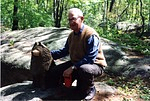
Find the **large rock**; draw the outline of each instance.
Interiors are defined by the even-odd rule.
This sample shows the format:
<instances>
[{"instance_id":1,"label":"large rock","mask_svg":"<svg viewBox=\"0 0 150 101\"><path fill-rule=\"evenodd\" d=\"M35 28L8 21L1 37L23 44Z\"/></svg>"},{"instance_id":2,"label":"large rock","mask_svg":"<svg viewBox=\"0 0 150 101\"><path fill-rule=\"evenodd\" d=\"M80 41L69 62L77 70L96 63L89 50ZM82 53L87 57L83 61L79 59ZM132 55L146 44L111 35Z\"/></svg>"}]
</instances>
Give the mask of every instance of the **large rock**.
<instances>
[{"instance_id":1,"label":"large rock","mask_svg":"<svg viewBox=\"0 0 150 101\"><path fill-rule=\"evenodd\" d=\"M1 51L1 61L5 63L11 64L17 68L23 68L30 69L30 63L31 53L30 55L31 49L32 47L35 42L43 42L50 50L55 49L57 49L63 46L70 31L66 28L59 28L61 29L55 28L45 28L39 27L37 28L33 28L25 30L13 31L12 32L10 31L2 33L1 44L0 49L1 47L0 53Z\"/></svg>"},{"instance_id":2,"label":"large rock","mask_svg":"<svg viewBox=\"0 0 150 101\"><path fill-rule=\"evenodd\" d=\"M32 47L35 42L39 42L39 41L45 44L50 50L62 48L64 45L66 41L67 37L71 31L72 30L70 30L66 28L47 28L39 27L37 28L33 28L24 30L14 31L10 31L2 33L1 44L0 46L1 50L0 50L2 54L1 55L1 61L5 63L13 65L13 67L18 68L23 68L30 69L30 60L31 56L30 52ZM128 63L128 62L126 55L125 54L116 43L115 43L103 38L101 38L101 44L102 42L104 52L107 60L108 66L112 67L113 66L124 65ZM64 61L70 59L68 58L63 58ZM125 61L123 60L127 60L127 61Z\"/></svg>"},{"instance_id":3,"label":"large rock","mask_svg":"<svg viewBox=\"0 0 150 101\"><path fill-rule=\"evenodd\" d=\"M61 99L68 100L72 100L77 99L79 100L78 101L82 100L82 99L78 97L78 98L75 95L77 94L70 95L72 94L69 94L71 90L72 92L74 88L73 87L69 89L64 87L54 88L48 89L44 91L41 90L37 88L33 88L31 84L32 84L32 81L28 81L26 82L13 84L2 88L0 88L1 95L0 98L1 101L37 101L46 100L46 101L51 99L54 100L63 100ZM117 90L113 87L110 86L104 83L102 83L96 82L95 85L96 85L97 93L98 91L100 95L108 95L117 94ZM64 94L68 94L70 96L68 96Z\"/></svg>"},{"instance_id":4,"label":"large rock","mask_svg":"<svg viewBox=\"0 0 150 101\"><path fill-rule=\"evenodd\" d=\"M115 29L116 27L119 31L120 30L127 32L131 32L140 30L142 27L143 26L137 23L133 23L126 21L122 21L124 22L119 22L115 25Z\"/></svg>"},{"instance_id":5,"label":"large rock","mask_svg":"<svg viewBox=\"0 0 150 101\"><path fill-rule=\"evenodd\" d=\"M0 57L2 64L2 85L7 87L1 87L0 91L2 95L0 99L5 100L3 99L22 100L30 100L38 96L35 94L39 94L41 95L37 97L40 98L44 96L48 96L53 93L54 90L48 90L46 93L37 89L35 90L31 88L31 82L29 83L21 83L22 81L27 80L32 80L32 78L29 69L30 71L30 63L31 55L30 53L34 43L39 41L43 43L51 50L58 49L63 47L71 30L70 30L66 28L38 27L36 28L32 28L24 30L13 31L9 31L2 33L1 34L1 38L0 53L1 51ZM119 45L111 41L104 38L101 38L102 47L108 64L108 66L105 71L106 73L116 75L122 75L127 77L127 78L131 76L133 77L139 75L143 77L144 78L150 79L150 58L149 56L140 58L129 58L127 53L123 52ZM56 61L56 64L60 64L62 62L69 60L69 56L64 58ZM6 86L7 85L14 83L18 83L16 82L21 82L18 84L10 85L10 86ZM101 88L104 88L101 84ZM103 89L101 89L101 90L107 92ZM105 87L108 88L110 87ZM49 95L44 95L47 94Z\"/></svg>"},{"instance_id":6,"label":"large rock","mask_svg":"<svg viewBox=\"0 0 150 101\"><path fill-rule=\"evenodd\" d=\"M58 49L63 47L66 41L67 37L71 31L72 30L70 30L66 28L45 27L44 27L38 27L36 28L32 28L24 30L13 31L9 31L2 33L1 34L1 46L0 44L1 51L0 49L1 55L0 53L1 57L0 58L2 62L6 64L10 64L15 68L24 68L29 70L30 68L30 60L31 56L30 52L32 47L35 42L39 42L39 41L43 43L51 50ZM129 55L122 51L122 50L119 45L111 41L104 38L101 38L102 47L104 51L105 56L108 64L108 66L105 71L113 74L122 75L123 72L130 68L129 64L130 65L136 65L138 60L139 64L142 60L142 63L139 65L148 65L149 67L150 61L150 57L142 58L141 59L133 58L132 59L127 56ZM60 60L62 61L55 62L58 64L63 61L65 61L69 59L69 57L67 57L62 59Z\"/></svg>"}]
</instances>

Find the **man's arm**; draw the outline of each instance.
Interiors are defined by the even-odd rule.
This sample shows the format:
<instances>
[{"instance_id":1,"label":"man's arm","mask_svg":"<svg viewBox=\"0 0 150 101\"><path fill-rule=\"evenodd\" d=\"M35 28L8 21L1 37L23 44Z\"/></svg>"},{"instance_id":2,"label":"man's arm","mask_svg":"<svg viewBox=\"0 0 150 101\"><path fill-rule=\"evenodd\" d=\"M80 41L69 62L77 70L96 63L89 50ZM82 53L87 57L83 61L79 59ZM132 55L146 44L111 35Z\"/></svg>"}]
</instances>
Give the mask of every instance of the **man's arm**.
<instances>
[{"instance_id":1,"label":"man's arm","mask_svg":"<svg viewBox=\"0 0 150 101\"><path fill-rule=\"evenodd\" d=\"M88 50L87 48L87 53L83 58L83 59L78 62L74 64L76 68L77 66L77 68L84 64L90 64L94 63L95 60L98 53L99 47L99 40L97 36L95 35L93 35L88 39L87 44L88 48L87 46Z\"/></svg>"},{"instance_id":2,"label":"man's arm","mask_svg":"<svg viewBox=\"0 0 150 101\"><path fill-rule=\"evenodd\" d=\"M64 47L64 48L57 50L53 50L52 49L51 54L54 60L61 58L68 55L69 53L68 49L69 50L68 42L68 39Z\"/></svg>"}]
</instances>

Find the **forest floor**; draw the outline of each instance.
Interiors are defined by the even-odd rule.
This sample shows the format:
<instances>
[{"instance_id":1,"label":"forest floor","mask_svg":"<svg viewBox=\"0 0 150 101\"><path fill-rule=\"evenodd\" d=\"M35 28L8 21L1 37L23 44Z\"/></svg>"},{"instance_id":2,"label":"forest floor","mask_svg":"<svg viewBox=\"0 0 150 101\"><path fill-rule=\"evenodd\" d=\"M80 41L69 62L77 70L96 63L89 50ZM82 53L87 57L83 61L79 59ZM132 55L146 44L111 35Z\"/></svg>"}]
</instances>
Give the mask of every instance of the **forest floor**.
<instances>
[{"instance_id":1,"label":"forest floor","mask_svg":"<svg viewBox=\"0 0 150 101\"><path fill-rule=\"evenodd\" d=\"M106 82L105 83L114 87L117 89L117 93L108 95L104 94L104 95L98 92L97 92L95 97L94 97L92 101L149 101L150 99L150 95L149 97L148 93L150 89L150 82L149 82L145 80L141 80L138 78L133 79L128 81L125 81L123 78L119 77L114 77L106 75L106 76L103 77L102 82ZM100 81L99 79L98 81ZM145 89L142 89L143 88Z\"/></svg>"},{"instance_id":2,"label":"forest floor","mask_svg":"<svg viewBox=\"0 0 150 101\"><path fill-rule=\"evenodd\" d=\"M129 80L125 80L125 78L121 77L117 77L108 75L104 75L104 76L97 79L96 81L102 82L106 82L105 83L116 88L118 92L116 93L118 94L108 95L102 95L98 92L97 92L95 97L94 97L92 101L150 101L150 81L148 80L144 80L140 78L137 77ZM133 51L129 50L124 52L129 55L127 56L130 58L143 58L146 56L141 53L137 51Z\"/></svg>"}]
</instances>

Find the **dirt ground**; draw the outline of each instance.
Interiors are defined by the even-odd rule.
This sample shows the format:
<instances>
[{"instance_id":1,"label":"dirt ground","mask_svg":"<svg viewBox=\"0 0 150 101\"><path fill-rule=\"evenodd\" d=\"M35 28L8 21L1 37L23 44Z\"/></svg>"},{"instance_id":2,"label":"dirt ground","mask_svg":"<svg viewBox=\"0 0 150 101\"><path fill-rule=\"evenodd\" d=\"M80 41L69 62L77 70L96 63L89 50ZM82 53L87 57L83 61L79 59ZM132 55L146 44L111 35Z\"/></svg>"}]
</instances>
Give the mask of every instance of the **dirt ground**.
<instances>
[{"instance_id":1,"label":"dirt ground","mask_svg":"<svg viewBox=\"0 0 150 101\"><path fill-rule=\"evenodd\" d=\"M92 101L145 101L137 96L131 95L124 95L120 94L116 95L104 96L97 94L93 99Z\"/></svg>"}]
</instances>

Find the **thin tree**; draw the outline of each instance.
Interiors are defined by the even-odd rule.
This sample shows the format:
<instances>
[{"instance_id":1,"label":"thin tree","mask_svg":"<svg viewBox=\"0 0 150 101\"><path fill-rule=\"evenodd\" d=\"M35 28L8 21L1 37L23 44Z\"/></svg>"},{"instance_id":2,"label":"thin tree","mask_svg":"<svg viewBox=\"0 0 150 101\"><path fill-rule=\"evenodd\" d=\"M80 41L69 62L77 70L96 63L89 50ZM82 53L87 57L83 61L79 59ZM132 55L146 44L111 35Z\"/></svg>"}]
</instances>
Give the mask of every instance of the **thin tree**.
<instances>
[{"instance_id":1,"label":"thin tree","mask_svg":"<svg viewBox=\"0 0 150 101\"><path fill-rule=\"evenodd\" d=\"M110 5L109 12L111 12L113 8L113 6L115 2L115 0L111 0Z\"/></svg>"},{"instance_id":2,"label":"thin tree","mask_svg":"<svg viewBox=\"0 0 150 101\"><path fill-rule=\"evenodd\" d=\"M129 7L130 3L129 4L129 0L127 0L128 4L126 6L123 10L118 16L117 22L119 22L124 13L126 12Z\"/></svg>"},{"instance_id":3,"label":"thin tree","mask_svg":"<svg viewBox=\"0 0 150 101\"><path fill-rule=\"evenodd\" d=\"M150 32L150 0L149 1L149 8L148 6L149 10L148 13L149 11L149 19L148 28L148 32Z\"/></svg>"},{"instance_id":4,"label":"thin tree","mask_svg":"<svg viewBox=\"0 0 150 101\"><path fill-rule=\"evenodd\" d=\"M19 20L17 16L18 8L18 0L14 0L14 4L13 15L13 21L12 30L17 30L18 28L18 24Z\"/></svg>"},{"instance_id":5,"label":"thin tree","mask_svg":"<svg viewBox=\"0 0 150 101\"><path fill-rule=\"evenodd\" d=\"M142 0L140 0L140 14L142 21L142 31L139 37L141 37L144 33L144 31L145 19L142 13L143 9L143 5Z\"/></svg>"},{"instance_id":6,"label":"thin tree","mask_svg":"<svg viewBox=\"0 0 150 101\"><path fill-rule=\"evenodd\" d=\"M64 0L53 0L53 13L54 19L55 27L61 27L61 22L60 24L62 16L62 15L64 8Z\"/></svg>"}]
</instances>

